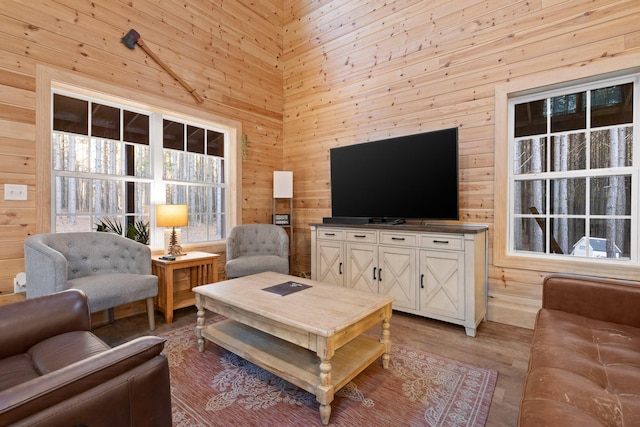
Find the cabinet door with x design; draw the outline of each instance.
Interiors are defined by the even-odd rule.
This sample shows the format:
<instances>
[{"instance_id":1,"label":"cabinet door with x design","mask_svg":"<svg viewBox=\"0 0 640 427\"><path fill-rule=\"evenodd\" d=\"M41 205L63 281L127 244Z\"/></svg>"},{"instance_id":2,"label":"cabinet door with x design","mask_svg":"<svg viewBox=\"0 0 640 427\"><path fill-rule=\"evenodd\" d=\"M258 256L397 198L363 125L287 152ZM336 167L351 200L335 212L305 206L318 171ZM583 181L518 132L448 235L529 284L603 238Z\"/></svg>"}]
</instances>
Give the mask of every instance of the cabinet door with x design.
<instances>
[{"instance_id":1,"label":"cabinet door with x design","mask_svg":"<svg viewBox=\"0 0 640 427\"><path fill-rule=\"evenodd\" d=\"M453 252L420 250L419 293L419 310L427 315L443 320L447 318L465 320L465 308L464 253L460 252Z\"/></svg>"}]
</instances>

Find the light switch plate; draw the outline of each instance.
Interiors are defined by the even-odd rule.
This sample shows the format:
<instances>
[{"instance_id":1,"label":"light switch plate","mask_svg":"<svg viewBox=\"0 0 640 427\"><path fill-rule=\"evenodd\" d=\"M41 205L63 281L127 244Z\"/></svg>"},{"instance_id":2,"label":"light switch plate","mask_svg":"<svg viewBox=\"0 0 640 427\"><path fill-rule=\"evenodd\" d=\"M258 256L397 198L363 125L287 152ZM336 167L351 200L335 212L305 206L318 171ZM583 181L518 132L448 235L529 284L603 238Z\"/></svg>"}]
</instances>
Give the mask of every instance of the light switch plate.
<instances>
[{"instance_id":1,"label":"light switch plate","mask_svg":"<svg viewBox=\"0 0 640 427\"><path fill-rule=\"evenodd\" d=\"M28 189L27 185L11 184L4 184L4 200L27 200L27 193Z\"/></svg>"}]
</instances>

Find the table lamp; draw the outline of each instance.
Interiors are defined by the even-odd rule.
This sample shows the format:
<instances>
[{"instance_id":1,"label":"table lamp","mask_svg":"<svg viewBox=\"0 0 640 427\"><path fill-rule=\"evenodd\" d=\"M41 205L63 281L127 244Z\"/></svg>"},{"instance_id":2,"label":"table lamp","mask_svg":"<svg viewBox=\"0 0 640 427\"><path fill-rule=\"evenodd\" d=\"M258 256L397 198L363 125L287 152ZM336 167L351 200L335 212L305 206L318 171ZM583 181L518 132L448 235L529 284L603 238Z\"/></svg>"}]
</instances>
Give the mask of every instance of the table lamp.
<instances>
[{"instance_id":1,"label":"table lamp","mask_svg":"<svg viewBox=\"0 0 640 427\"><path fill-rule=\"evenodd\" d=\"M175 227L188 226L188 212L187 205L156 205L156 225L160 227L171 227L171 232L167 233L168 230L165 231L165 247L168 254L172 256L176 256L183 255L181 250L179 233L176 233Z\"/></svg>"}]
</instances>

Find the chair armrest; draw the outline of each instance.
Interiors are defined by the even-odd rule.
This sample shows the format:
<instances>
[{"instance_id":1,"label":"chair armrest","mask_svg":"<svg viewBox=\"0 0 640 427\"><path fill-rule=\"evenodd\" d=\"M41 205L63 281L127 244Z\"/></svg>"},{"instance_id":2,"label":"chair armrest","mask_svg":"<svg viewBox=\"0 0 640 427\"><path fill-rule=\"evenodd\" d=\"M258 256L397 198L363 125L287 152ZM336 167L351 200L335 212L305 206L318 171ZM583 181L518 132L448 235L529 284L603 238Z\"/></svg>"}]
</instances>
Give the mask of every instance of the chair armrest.
<instances>
[{"instance_id":1,"label":"chair armrest","mask_svg":"<svg viewBox=\"0 0 640 427\"><path fill-rule=\"evenodd\" d=\"M633 326L640 327L640 283L592 276L569 274L553 274L546 277L543 282L543 293L542 308L563 311L598 320Z\"/></svg>"},{"instance_id":2,"label":"chair armrest","mask_svg":"<svg viewBox=\"0 0 640 427\"><path fill-rule=\"evenodd\" d=\"M226 261L231 260L237 258L237 247L236 249L237 244L234 233L230 233L226 240Z\"/></svg>"},{"instance_id":3,"label":"chair armrest","mask_svg":"<svg viewBox=\"0 0 640 427\"><path fill-rule=\"evenodd\" d=\"M133 273L147 275L151 275L152 273L151 251L150 247L141 243L129 239L125 239L123 244L129 249L129 254L133 260L137 270L130 271Z\"/></svg>"},{"instance_id":4,"label":"chair armrest","mask_svg":"<svg viewBox=\"0 0 640 427\"><path fill-rule=\"evenodd\" d=\"M289 254L289 237L285 230L281 229L279 233L279 249L278 247L279 256L288 260Z\"/></svg>"},{"instance_id":5,"label":"chair armrest","mask_svg":"<svg viewBox=\"0 0 640 427\"><path fill-rule=\"evenodd\" d=\"M74 396L98 386L109 380L129 371L159 355L164 347L165 339L153 336L146 336L138 338L99 354L93 356L6 390L0 392L0 419L10 424L61 402L70 397Z\"/></svg>"},{"instance_id":6,"label":"chair armrest","mask_svg":"<svg viewBox=\"0 0 640 427\"><path fill-rule=\"evenodd\" d=\"M42 242L42 235L35 235L26 239L24 243L25 263L25 267L27 286L27 297L30 298L47 295L64 290L68 277L68 263L64 255Z\"/></svg>"},{"instance_id":7,"label":"chair armrest","mask_svg":"<svg viewBox=\"0 0 640 427\"><path fill-rule=\"evenodd\" d=\"M91 321L87 298L85 294L78 290L68 290L59 293L26 300L6 305L0 307L0 359L14 355L24 353L32 346L48 338L72 331L90 331Z\"/></svg>"}]
</instances>

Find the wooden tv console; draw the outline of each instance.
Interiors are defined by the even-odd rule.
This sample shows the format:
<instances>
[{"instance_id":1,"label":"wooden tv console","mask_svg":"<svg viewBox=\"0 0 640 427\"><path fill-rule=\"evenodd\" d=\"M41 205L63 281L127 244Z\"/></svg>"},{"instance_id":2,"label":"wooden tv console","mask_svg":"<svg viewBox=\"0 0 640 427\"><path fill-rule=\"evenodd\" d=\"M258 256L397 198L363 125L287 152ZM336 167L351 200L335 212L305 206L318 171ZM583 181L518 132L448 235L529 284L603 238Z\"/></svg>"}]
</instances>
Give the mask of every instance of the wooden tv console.
<instances>
[{"instance_id":1,"label":"wooden tv console","mask_svg":"<svg viewBox=\"0 0 640 427\"><path fill-rule=\"evenodd\" d=\"M392 309L465 326L467 336L475 336L477 327L485 318L487 310L487 226L471 224L388 225L384 224L311 224L311 275L314 280L397 298Z\"/></svg>"}]
</instances>

